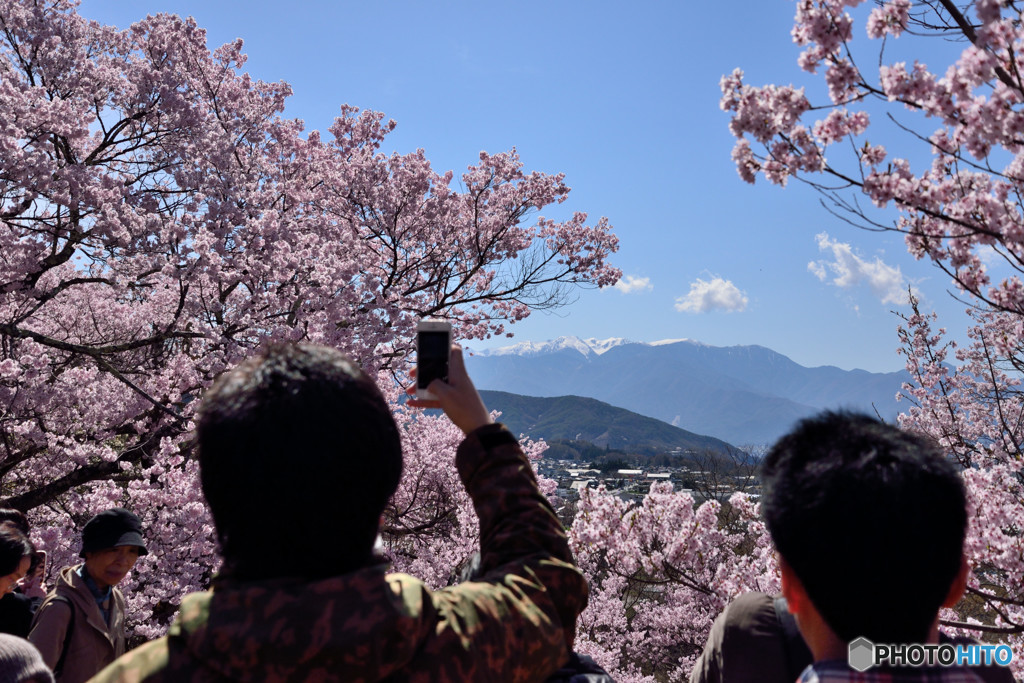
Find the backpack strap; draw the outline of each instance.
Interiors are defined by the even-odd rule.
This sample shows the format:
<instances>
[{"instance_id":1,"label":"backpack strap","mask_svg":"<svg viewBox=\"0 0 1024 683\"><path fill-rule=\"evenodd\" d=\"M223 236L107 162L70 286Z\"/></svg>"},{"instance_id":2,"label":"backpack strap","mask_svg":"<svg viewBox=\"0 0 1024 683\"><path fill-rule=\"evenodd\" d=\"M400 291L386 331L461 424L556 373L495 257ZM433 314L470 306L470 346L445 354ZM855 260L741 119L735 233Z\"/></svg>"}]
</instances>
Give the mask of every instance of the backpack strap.
<instances>
[{"instance_id":1,"label":"backpack strap","mask_svg":"<svg viewBox=\"0 0 1024 683\"><path fill-rule=\"evenodd\" d=\"M786 664L790 680L797 680L805 666L811 662L813 658L799 631L795 618L788 610L788 604L783 596L774 597L773 603L776 616L782 629Z\"/></svg>"},{"instance_id":2,"label":"backpack strap","mask_svg":"<svg viewBox=\"0 0 1024 683\"><path fill-rule=\"evenodd\" d=\"M59 677L62 671L69 647L70 638L74 629L75 619L75 608L73 604L67 597L60 595L55 595L50 603L58 602L66 604L70 612L69 619L66 628L60 656L57 661L53 669L55 676Z\"/></svg>"}]
</instances>

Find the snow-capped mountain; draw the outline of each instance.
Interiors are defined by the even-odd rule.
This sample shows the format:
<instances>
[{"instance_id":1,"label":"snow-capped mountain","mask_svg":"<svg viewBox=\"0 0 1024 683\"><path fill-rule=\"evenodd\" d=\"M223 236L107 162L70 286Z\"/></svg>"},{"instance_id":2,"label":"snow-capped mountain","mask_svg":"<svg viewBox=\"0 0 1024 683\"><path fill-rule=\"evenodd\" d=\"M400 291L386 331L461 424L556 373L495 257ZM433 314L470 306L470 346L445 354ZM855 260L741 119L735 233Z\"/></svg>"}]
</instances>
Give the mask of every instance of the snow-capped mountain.
<instances>
[{"instance_id":1,"label":"snow-capped mountain","mask_svg":"<svg viewBox=\"0 0 1024 683\"><path fill-rule=\"evenodd\" d=\"M585 356L596 355L601 355L613 347L625 344L636 343L623 338L613 338L601 340L593 338L584 339L574 336L562 336L554 340L539 342L526 341L503 347L477 351L473 351L474 355L485 356L497 356L514 355L527 357L553 353L567 349L572 349L578 351Z\"/></svg>"},{"instance_id":2,"label":"snow-capped mountain","mask_svg":"<svg viewBox=\"0 0 1024 683\"><path fill-rule=\"evenodd\" d=\"M861 370L846 371L832 366L807 368L763 346L714 347L691 340L667 340L645 344L620 338L603 340L562 337L547 343L526 342L467 356L467 366L478 388L538 397L584 396L660 420L698 434L706 434L737 445L769 443L789 429L796 420L827 408L850 408L893 419L902 406L895 399L908 373L872 373Z\"/></svg>"}]
</instances>

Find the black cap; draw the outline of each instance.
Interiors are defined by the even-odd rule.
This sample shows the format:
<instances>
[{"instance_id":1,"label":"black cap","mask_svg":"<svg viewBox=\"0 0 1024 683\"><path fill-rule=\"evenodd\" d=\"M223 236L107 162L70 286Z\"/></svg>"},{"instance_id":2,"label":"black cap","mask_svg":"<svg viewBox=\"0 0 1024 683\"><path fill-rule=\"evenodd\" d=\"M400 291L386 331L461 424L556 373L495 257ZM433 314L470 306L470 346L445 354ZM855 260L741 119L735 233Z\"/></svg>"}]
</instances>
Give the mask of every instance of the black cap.
<instances>
[{"instance_id":1,"label":"black cap","mask_svg":"<svg viewBox=\"0 0 1024 683\"><path fill-rule=\"evenodd\" d=\"M147 554L143 537L141 521L135 514L123 508L112 508L99 513L87 522L82 532L82 548L79 555L84 558L86 553L102 550L122 545L139 546L139 557Z\"/></svg>"}]
</instances>

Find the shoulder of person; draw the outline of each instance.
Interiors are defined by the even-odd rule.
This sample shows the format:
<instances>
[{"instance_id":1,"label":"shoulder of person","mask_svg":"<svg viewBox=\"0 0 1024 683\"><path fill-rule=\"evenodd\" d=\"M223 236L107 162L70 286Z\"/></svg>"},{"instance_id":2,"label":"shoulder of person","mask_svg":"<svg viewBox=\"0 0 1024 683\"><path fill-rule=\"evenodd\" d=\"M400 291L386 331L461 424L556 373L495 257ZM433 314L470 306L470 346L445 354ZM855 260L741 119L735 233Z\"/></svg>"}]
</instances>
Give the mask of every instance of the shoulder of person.
<instances>
[{"instance_id":1,"label":"shoulder of person","mask_svg":"<svg viewBox=\"0 0 1024 683\"><path fill-rule=\"evenodd\" d=\"M65 592L60 592L53 590L44 598L36 610L36 614L42 614L50 611L65 612L69 612L74 609L74 597L66 594Z\"/></svg>"},{"instance_id":2,"label":"shoulder of person","mask_svg":"<svg viewBox=\"0 0 1024 683\"><path fill-rule=\"evenodd\" d=\"M781 625L775 607L774 596L765 593L755 592L741 594L725 607L721 616L727 629L747 629L753 626L759 626L767 630L781 632Z\"/></svg>"},{"instance_id":3,"label":"shoulder of person","mask_svg":"<svg viewBox=\"0 0 1024 683\"><path fill-rule=\"evenodd\" d=\"M153 681L165 679L162 674L169 674L170 656L168 641L166 636L144 644L118 658L90 679L90 683L123 683L127 681Z\"/></svg>"}]
</instances>

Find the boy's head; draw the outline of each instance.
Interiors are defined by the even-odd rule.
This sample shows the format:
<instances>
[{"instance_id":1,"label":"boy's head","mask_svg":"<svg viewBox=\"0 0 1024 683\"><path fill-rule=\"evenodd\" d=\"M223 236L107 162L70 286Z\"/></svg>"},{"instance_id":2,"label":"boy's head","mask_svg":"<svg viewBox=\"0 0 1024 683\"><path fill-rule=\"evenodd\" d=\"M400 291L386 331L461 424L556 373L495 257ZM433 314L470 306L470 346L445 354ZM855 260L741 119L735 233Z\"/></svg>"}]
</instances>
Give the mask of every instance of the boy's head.
<instances>
[{"instance_id":1,"label":"boy's head","mask_svg":"<svg viewBox=\"0 0 1024 683\"><path fill-rule=\"evenodd\" d=\"M827 412L805 420L773 446L762 464L763 495L762 510L777 550L799 580L812 604L837 637L847 642L862 636L879 643L924 642L960 571L967 523L965 488L956 468L929 437L900 430L865 415Z\"/></svg>"},{"instance_id":2,"label":"boy's head","mask_svg":"<svg viewBox=\"0 0 1024 683\"><path fill-rule=\"evenodd\" d=\"M297 576L314 578L340 574L360 566L370 558L381 513L400 480L402 465L400 437L390 410L376 384L338 350L309 344L273 345L222 375L204 395L197 426L202 489L212 513L225 562L225 571L243 579Z\"/></svg>"}]
</instances>

